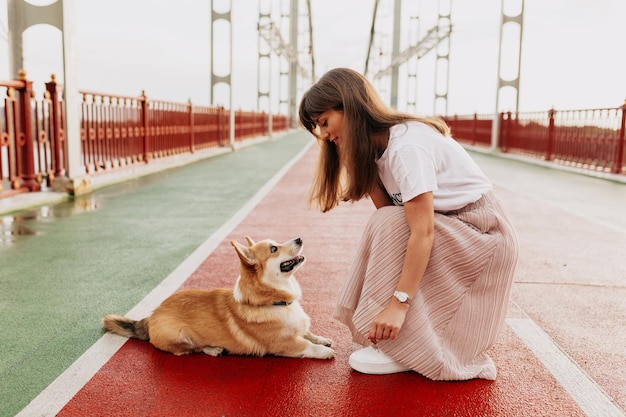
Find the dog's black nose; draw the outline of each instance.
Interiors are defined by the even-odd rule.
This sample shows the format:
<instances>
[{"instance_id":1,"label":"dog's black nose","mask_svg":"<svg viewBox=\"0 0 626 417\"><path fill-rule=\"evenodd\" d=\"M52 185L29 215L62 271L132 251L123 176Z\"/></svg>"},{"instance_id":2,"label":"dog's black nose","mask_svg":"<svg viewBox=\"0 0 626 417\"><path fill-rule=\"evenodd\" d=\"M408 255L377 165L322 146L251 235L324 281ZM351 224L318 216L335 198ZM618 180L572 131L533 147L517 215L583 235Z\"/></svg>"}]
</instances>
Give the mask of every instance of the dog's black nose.
<instances>
[{"instance_id":1,"label":"dog's black nose","mask_svg":"<svg viewBox=\"0 0 626 417\"><path fill-rule=\"evenodd\" d=\"M296 238L295 241L296 244L301 245L302 243L302 239L300 238Z\"/></svg>"}]
</instances>

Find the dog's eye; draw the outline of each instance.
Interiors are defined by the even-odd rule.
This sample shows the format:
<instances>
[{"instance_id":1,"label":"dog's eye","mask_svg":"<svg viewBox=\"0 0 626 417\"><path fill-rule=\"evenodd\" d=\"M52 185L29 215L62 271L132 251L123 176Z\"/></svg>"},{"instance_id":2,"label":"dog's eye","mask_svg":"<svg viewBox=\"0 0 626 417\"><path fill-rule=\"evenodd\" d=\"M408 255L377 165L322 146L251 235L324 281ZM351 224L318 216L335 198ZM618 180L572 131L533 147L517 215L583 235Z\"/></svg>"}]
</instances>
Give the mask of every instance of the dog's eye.
<instances>
[{"instance_id":1,"label":"dog's eye","mask_svg":"<svg viewBox=\"0 0 626 417\"><path fill-rule=\"evenodd\" d=\"M271 246L270 248L270 252L273 253L274 253L279 249L275 246Z\"/></svg>"}]
</instances>

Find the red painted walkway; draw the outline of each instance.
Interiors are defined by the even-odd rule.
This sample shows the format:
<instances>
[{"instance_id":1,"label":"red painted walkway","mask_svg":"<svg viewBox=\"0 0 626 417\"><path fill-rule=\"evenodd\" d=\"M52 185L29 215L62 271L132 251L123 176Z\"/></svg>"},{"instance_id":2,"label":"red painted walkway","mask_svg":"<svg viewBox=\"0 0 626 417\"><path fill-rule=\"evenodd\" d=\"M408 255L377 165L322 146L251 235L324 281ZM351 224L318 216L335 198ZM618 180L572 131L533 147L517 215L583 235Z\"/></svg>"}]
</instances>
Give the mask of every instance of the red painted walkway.
<instances>
[{"instance_id":1,"label":"red painted walkway","mask_svg":"<svg viewBox=\"0 0 626 417\"><path fill-rule=\"evenodd\" d=\"M515 303L511 307L507 324L491 354L500 372L496 381L434 382L412 373L377 376L362 375L351 370L346 361L354 348L348 330L332 319L335 297L351 261L361 230L374 207L368 202L343 206L325 215L306 208L307 196L317 148L313 145L249 214L228 235L188 278L182 287L212 288L233 285L238 272L238 260L228 240L241 240L248 234L255 240L267 238L283 241L298 236L303 239L307 262L297 275L305 296L301 304L311 317L313 332L334 339L337 356L331 361L269 357L260 358L228 356L216 358L201 354L179 357L161 352L144 342L128 341L113 356L61 410L58 416L396 416L624 416L622 411L616 404L597 402L594 395L623 390L623 386L598 386L591 380L592 393L586 391L585 382L578 384L583 390L577 401L556 372L540 361L528 340L539 340L540 348L546 348L542 335L524 341L518 334L529 324L531 329L534 322ZM508 207L524 203L520 195L502 189ZM579 377L564 371L566 379ZM583 405L587 397L592 405Z\"/></svg>"}]
</instances>

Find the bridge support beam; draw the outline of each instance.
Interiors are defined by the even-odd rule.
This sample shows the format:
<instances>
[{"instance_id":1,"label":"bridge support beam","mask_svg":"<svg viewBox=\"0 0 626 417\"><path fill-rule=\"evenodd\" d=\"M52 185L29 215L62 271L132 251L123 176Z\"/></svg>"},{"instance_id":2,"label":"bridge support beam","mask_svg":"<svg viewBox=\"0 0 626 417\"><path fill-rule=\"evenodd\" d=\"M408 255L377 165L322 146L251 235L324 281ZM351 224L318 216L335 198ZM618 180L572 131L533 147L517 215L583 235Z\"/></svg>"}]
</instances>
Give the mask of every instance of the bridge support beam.
<instances>
[{"instance_id":1,"label":"bridge support beam","mask_svg":"<svg viewBox=\"0 0 626 417\"><path fill-rule=\"evenodd\" d=\"M39 24L49 24L60 30L62 34L63 68L63 91L65 106L65 150L67 157L67 167L66 175L55 180L55 188L67 189L71 194L88 192L90 183L81 160L80 117L80 101L77 84L77 69L75 55L75 5L74 0L60 0L44 6L37 6L29 3L24 0L8 0L8 12L10 63L10 70L13 78L17 79L24 65L23 36L24 31L30 27Z\"/></svg>"},{"instance_id":2,"label":"bridge support beam","mask_svg":"<svg viewBox=\"0 0 626 417\"><path fill-rule=\"evenodd\" d=\"M229 2L229 9L224 12L217 12L214 8L213 1L210 1L211 9L211 52L210 56L211 66L210 82L211 92L211 104L216 106L215 99L215 85L222 83L228 85L229 91L229 144L234 151L235 145L235 115L233 97L232 78L231 78L233 67L233 26L231 18L232 4L232 0ZM229 57L228 72L224 75L218 75L215 71L215 52L218 41L223 45L223 39L218 40L215 31L215 22L221 20L225 21L229 26Z\"/></svg>"},{"instance_id":3,"label":"bridge support beam","mask_svg":"<svg viewBox=\"0 0 626 417\"><path fill-rule=\"evenodd\" d=\"M521 56L523 25L524 0L516 0L519 6L514 8L518 14L507 14L505 10L505 3L511 5L513 1L502 0L501 20L499 46L498 61L498 76L496 94L494 118L492 123L491 142L491 151L498 149L499 126L500 122L501 103L500 99L503 88L508 87L513 88L515 92L515 99L513 109L509 108L506 110L516 114L519 106L519 90L521 63ZM507 47L517 47L517 70L514 77L504 78L502 65L503 61L503 46L505 42L505 37L506 27L516 26L518 38L517 45L508 45L512 42L507 42Z\"/></svg>"}]
</instances>

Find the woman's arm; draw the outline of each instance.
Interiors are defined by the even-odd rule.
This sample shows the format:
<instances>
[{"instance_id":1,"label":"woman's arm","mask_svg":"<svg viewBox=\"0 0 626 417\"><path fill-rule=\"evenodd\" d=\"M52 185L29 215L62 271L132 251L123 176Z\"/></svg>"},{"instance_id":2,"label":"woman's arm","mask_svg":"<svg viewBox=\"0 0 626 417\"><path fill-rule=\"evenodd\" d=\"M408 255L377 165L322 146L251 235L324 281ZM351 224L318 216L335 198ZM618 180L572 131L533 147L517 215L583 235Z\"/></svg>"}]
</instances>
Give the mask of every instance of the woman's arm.
<instances>
[{"instance_id":1,"label":"woman's arm","mask_svg":"<svg viewBox=\"0 0 626 417\"><path fill-rule=\"evenodd\" d=\"M380 208L384 206L389 206L394 204L391 199L387 193L381 185L377 181L369 195L376 208Z\"/></svg>"},{"instance_id":2,"label":"woman's arm","mask_svg":"<svg viewBox=\"0 0 626 417\"><path fill-rule=\"evenodd\" d=\"M408 225L410 230L406 253L400 278L395 290L406 292L412 299L415 295L428 263L433 243L434 231L434 209L432 192L428 192L418 196L411 200L404 203L404 207ZM389 339L395 340L404 322L410 304L400 302L390 294L390 303L373 321L368 337L374 344L379 340Z\"/></svg>"}]
</instances>

